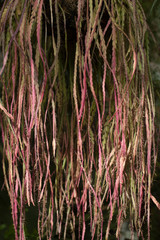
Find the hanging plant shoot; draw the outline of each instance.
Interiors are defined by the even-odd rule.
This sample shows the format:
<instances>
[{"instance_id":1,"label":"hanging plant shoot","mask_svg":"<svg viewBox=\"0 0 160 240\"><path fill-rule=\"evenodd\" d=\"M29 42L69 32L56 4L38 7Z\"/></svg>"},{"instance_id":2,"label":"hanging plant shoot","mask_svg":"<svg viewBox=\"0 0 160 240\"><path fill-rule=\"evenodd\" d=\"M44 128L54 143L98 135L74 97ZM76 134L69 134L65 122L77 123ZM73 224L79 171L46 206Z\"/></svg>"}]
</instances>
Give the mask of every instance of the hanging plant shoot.
<instances>
[{"instance_id":1,"label":"hanging plant shoot","mask_svg":"<svg viewBox=\"0 0 160 240\"><path fill-rule=\"evenodd\" d=\"M148 28L143 10L138 0L7 0L0 2L0 46L3 56L3 62L0 72L0 121L3 149L3 157L2 161L5 185L9 195L15 234L15 240L27 240L27 209L37 209L37 239L43 240L60 239L91 239L104 240L120 237L120 228L127 217L131 228L138 236L144 238L143 227L147 227L147 238L150 239L150 199L160 208L156 200L150 192L156 164L155 135L154 121L155 115L154 95L149 67L149 57Z\"/></svg>"}]
</instances>

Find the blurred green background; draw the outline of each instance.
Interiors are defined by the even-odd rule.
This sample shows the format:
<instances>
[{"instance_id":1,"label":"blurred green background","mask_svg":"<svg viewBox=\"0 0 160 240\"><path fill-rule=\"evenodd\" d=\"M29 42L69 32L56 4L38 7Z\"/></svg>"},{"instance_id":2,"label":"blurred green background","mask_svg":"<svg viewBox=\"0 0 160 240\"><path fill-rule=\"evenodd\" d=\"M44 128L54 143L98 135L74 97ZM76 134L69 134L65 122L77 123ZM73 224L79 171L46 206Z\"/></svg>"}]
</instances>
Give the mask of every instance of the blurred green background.
<instances>
[{"instance_id":1,"label":"blurred green background","mask_svg":"<svg viewBox=\"0 0 160 240\"><path fill-rule=\"evenodd\" d=\"M149 37L150 43L150 64L152 77L156 103L156 130L157 138L160 137L160 0L140 0L141 3L144 9L150 31ZM2 168L2 164L0 164L0 240L14 240L14 231L12 222L11 211L8 194L5 188L4 184ZM151 201L151 240L160 240L160 212L155 205ZM32 208L27 209L26 216L27 214L27 230L26 228L27 235L27 239L32 240L37 239L36 224L36 217L37 211ZM160 203L160 142L158 145L157 143L158 153L157 166L156 173L152 187L152 193ZM0 159L2 159L2 142L0 142ZM0 68L2 64L2 59L0 57Z\"/></svg>"}]
</instances>

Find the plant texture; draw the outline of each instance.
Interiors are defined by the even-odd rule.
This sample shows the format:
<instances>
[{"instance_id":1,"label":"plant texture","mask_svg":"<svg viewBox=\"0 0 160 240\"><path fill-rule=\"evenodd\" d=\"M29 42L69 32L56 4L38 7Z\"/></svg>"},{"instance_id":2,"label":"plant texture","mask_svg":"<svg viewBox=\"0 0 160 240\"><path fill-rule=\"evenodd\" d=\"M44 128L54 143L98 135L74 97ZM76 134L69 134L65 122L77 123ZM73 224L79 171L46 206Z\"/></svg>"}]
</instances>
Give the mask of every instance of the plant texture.
<instances>
[{"instance_id":1,"label":"plant texture","mask_svg":"<svg viewBox=\"0 0 160 240\"><path fill-rule=\"evenodd\" d=\"M26 207L32 205L38 208L37 227L39 239L67 239L67 233L71 235L70 239L85 239L87 233L90 239L110 239L110 227L114 219L117 229L115 234L118 239L121 224L128 214L130 218L131 227L136 229L139 236L143 237L142 225L147 223L148 229L148 239L150 239L150 198L159 206L155 199L151 194L151 185L156 163L156 156L154 136L155 132L154 123L155 112L154 107L154 98L148 63L148 50L147 27L145 16L139 1L135 0L51 0L6 0L1 3L0 18L0 38L3 55L3 65L0 72L0 118L3 146L3 167L5 182L10 199L16 240L26 240L25 223Z\"/></svg>"}]
</instances>

